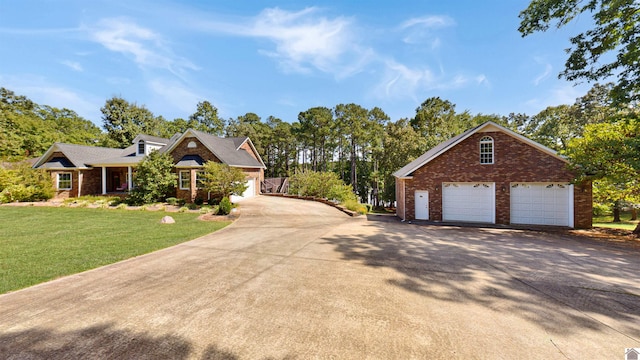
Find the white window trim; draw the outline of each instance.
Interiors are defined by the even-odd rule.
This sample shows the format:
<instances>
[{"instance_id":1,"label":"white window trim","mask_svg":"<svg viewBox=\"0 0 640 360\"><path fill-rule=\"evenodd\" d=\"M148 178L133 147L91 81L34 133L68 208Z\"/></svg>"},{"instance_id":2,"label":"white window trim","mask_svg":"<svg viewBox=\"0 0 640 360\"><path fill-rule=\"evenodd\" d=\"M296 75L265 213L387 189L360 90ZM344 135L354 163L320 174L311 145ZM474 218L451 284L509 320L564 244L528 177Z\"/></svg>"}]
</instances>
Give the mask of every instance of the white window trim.
<instances>
[{"instance_id":1,"label":"white window trim","mask_svg":"<svg viewBox=\"0 0 640 360\"><path fill-rule=\"evenodd\" d=\"M139 156L140 155L146 155L146 142L145 144L144 140L140 140L137 145L137 149L136 150ZM143 146L143 151L142 153L138 150L140 150L140 145L142 144Z\"/></svg>"},{"instance_id":2,"label":"white window trim","mask_svg":"<svg viewBox=\"0 0 640 360\"><path fill-rule=\"evenodd\" d=\"M180 170L179 173L179 189L182 190L190 190L191 182L191 175L189 170ZM183 180L187 180L188 182L188 187L183 187ZM183 178L183 174L187 173L187 179Z\"/></svg>"},{"instance_id":3,"label":"white window trim","mask_svg":"<svg viewBox=\"0 0 640 360\"><path fill-rule=\"evenodd\" d=\"M480 139L479 144L480 156L479 160L481 165L490 165L495 163L495 151L494 140L492 137L488 136L484 136ZM482 145L484 144L491 144L491 162L483 162L483 158Z\"/></svg>"},{"instance_id":4,"label":"white window trim","mask_svg":"<svg viewBox=\"0 0 640 360\"><path fill-rule=\"evenodd\" d=\"M73 186L73 177L72 172L61 172L57 174L56 179L56 189L59 190L72 190ZM67 188L61 188L60 185L60 177L61 175L65 175L68 174L69 176L69 187Z\"/></svg>"}]
</instances>

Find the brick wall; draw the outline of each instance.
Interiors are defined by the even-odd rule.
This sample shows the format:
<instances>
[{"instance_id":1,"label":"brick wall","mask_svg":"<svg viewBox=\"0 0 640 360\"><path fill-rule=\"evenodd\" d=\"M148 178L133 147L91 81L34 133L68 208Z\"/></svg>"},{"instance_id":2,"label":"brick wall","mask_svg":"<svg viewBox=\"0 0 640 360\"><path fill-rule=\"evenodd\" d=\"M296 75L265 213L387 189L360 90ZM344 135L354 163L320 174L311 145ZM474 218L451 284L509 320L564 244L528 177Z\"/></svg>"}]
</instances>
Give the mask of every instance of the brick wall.
<instances>
[{"instance_id":1,"label":"brick wall","mask_svg":"<svg viewBox=\"0 0 640 360\"><path fill-rule=\"evenodd\" d=\"M496 224L510 224L510 182L571 182L575 176L567 169L566 163L502 132L484 132L474 134L421 168L415 171L411 180L405 180L405 208L407 219L415 219L415 207L413 195L416 190L429 190L429 219L434 220L442 220L442 182L494 182L496 190ZM579 228L591 227L591 184L574 186L574 227ZM494 141L494 164L479 164L479 139L484 136L491 136Z\"/></svg>"},{"instance_id":2,"label":"brick wall","mask_svg":"<svg viewBox=\"0 0 640 360\"><path fill-rule=\"evenodd\" d=\"M199 155L205 161L211 161L220 162L220 160L211 152L195 137L189 137L184 139L181 143L176 146L171 155L176 163L186 155ZM196 178L196 170L200 170L200 168L195 169L176 169L176 174L181 170L190 170L191 176L191 190L182 190L176 185L176 197L192 203L197 198L207 199L207 192L196 188L195 180ZM260 190L260 182L264 180L264 169L258 169L242 168L242 170L246 173L247 177L256 179L256 195L258 195ZM246 142L242 147L256 158L249 145ZM188 148L188 144L192 141L196 144L196 148Z\"/></svg>"}]
</instances>

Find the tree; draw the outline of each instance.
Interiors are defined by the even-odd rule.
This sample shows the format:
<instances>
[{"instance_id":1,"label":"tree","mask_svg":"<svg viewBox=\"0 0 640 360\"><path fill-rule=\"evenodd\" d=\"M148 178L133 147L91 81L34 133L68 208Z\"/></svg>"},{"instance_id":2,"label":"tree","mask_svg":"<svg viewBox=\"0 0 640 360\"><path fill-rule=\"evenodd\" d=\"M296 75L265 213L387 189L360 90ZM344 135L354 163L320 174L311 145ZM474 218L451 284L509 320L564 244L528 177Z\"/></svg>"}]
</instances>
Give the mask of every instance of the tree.
<instances>
[{"instance_id":1,"label":"tree","mask_svg":"<svg viewBox=\"0 0 640 360\"><path fill-rule=\"evenodd\" d=\"M193 128L218 136L223 135L225 122L218 117L218 109L208 101L202 101L197 104L196 112L189 117L189 123Z\"/></svg>"},{"instance_id":2,"label":"tree","mask_svg":"<svg viewBox=\"0 0 640 360\"><path fill-rule=\"evenodd\" d=\"M102 139L103 135L99 128L91 122L79 116L74 111L67 109L60 109L50 106L37 104L23 96L17 95L8 89L0 88L0 158L11 160L18 160L28 157L39 156L55 142L62 142L87 145L93 145Z\"/></svg>"},{"instance_id":3,"label":"tree","mask_svg":"<svg viewBox=\"0 0 640 360\"><path fill-rule=\"evenodd\" d=\"M585 12L592 14L594 27L571 38L571 47L567 49L568 57L565 64L565 70L559 75L571 81L581 80L594 81L615 77L617 80L611 91L616 103L626 104L640 99L640 37L637 32L640 25L640 4L635 0L532 0L527 8L519 14L521 21L519 30L523 37L548 30L550 26L563 27ZM616 54L611 58L610 53Z\"/></svg>"},{"instance_id":4,"label":"tree","mask_svg":"<svg viewBox=\"0 0 640 360\"><path fill-rule=\"evenodd\" d=\"M640 193L640 185L638 181L638 173L640 169L640 121L635 117L626 117L610 123L589 124L585 127L584 136L570 141L566 153L570 160L573 170L578 174L577 181L594 181L601 183L603 190L600 195L601 199L606 198L615 206L625 199L637 198ZM640 223L634 232L640 235Z\"/></svg>"},{"instance_id":5,"label":"tree","mask_svg":"<svg viewBox=\"0 0 640 360\"><path fill-rule=\"evenodd\" d=\"M422 154L425 147L426 140L416 132L410 124L408 119L401 119L395 122L389 122L385 127L382 148L382 153L380 157L380 176L382 180L381 188L382 190L381 198L385 201L392 202L396 200L395 195L395 179L392 174L399 169Z\"/></svg>"},{"instance_id":6,"label":"tree","mask_svg":"<svg viewBox=\"0 0 640 360\"><path fill-rule=\"evenodd\" d=\"M140 134L144 134L161 137L166 136L170 136L173 134L167 134L167 121L161 117L156 118L146 107L131 103L120 97L114 97L106 101L101 110L103 117L103 127L107 131L106 144L104 145L123 148L130 146L134 138Z\"/></svg>"},{"instance_id":7,"label":"tree","mask_svg":"<svg viewBox=\"0 0 640 360\"><path fill-rule=\"evenodd\" d=\"M134 186L126 200L131 204L138 205L164 201L170 194L175 187L177 176L173 170L173 159L169 154L153 151L148 155L139 163L133 180Z\"/></svg>"},{"instance_id":8,"label":"tree","mask_svg":"<svg viewBox=\"0 0 640 360\"><path fill-rule=\"evenodd\" d=\"M450 138L459 134L471 127L473 123L471 115L466 111L460 114L456 113L454 104L447 100L443 100L438 97L432 97L425 100L416 110L416 114L414 118L410 120L410 124L425 140L423 152Z\"/></svg>"},{"instance_id":9,"label":"tree","mask_svg":"<svg viewBox=\"0 0 640 360\"><path fill-rule=\"evenodd\" d=\"M238 168L232 167L226 164L210 161L204 164L204 179L202 183L203 188L211 193L212 198L220 200L223 198L233 195L241 196L248 187L246 184L246 176L242 170Z\"/></svg>"},{"instance_id":10,"label":"tree","mask_svg":"<svg viewBox=\"0 0 640 360\"><path fill-rule=\"evenodd\" d=\"M328 162L330 159L328 155L328 147L334 135L333 130L335 126L331 109L324 107L315 107L299 113L298 118L298 122L300 123L299 134L300 139L306 146L310 147L311 153L311 158L312 170L317 171L321 170L326 171L328 168Z\"/></svg>"}]
</instances>

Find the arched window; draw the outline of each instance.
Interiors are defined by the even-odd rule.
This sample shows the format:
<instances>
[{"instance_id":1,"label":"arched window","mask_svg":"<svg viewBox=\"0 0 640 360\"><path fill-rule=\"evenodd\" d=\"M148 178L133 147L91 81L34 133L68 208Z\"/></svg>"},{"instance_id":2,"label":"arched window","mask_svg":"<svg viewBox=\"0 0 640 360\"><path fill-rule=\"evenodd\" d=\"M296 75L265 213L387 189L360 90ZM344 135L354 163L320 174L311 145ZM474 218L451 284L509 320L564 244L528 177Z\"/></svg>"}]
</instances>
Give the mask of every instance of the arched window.
<instances>
[{"instance_id":1,"label":"arched window","mask_svg":"<svg viewBox=\"0 0 640 360\"><path fill-rule=\"evenodd\" d=\"M138 154L140 155L144 155L145 153L145 144L144 140L140 140L138 144Z\"/></svg>"},{"instance_id":2,"label":"arched window","mask_svg":"<svg viewBox=\"0 0 640 360\"><path fill-rule=\"evenodd\" d=\"M494 143L492 138L488 136L485 136L480 139L480 164L494 164L494 150L493 143Z\"/></svg>"}]
</instances>

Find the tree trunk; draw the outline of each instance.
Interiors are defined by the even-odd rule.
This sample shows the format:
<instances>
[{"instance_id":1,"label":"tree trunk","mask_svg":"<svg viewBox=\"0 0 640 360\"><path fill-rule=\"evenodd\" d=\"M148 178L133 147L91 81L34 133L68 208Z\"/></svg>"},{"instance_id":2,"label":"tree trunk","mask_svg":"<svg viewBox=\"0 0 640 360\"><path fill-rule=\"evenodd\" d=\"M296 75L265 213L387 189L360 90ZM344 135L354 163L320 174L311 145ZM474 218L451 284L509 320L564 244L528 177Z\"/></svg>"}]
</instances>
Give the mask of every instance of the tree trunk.
<instances>
[{"instance_id":1,"label":"tree trunk","mask_svg":"<svg viewBox=\"0 0 640 360\"><path fill-rule=\"evenodd\" d=\"M614 204L613 213L614 218L612 222L617 223L621 222L620 215L620 206L619 202L617 202Z\"/></svg>"},{"instance_id":2,"label":"tree trunk","mask_svg":"<svg viewBox=\"0 0 640 360\"><path fill-rule=\"evenodd\" d=\"M640 223L638 223L638 224L633 232L636 236L640 237Z\"/></svg>"},{"instance_id":3,"label":"tree trunk","mask_svg":"<svg viewBox=\"0 0 640 360\"><path fill-rule=\"evenodd\" d=\"M633 207L631 209L631 219L629 219L633 221L637 220L637 208Z\"/></svg>"},{"instance_id":4,"label":"tree trunk","mask_svg":"<svg viewBox=\"0 0 640 360\"><path fill-rule=\"evenodd\" d=\"M351 143L351 179L353 189L356 194L358 190L357 185L357 170L356 165L357 167L356 156L356 148L355 139L352 138Z\"/></svg>"}]
</instances>

